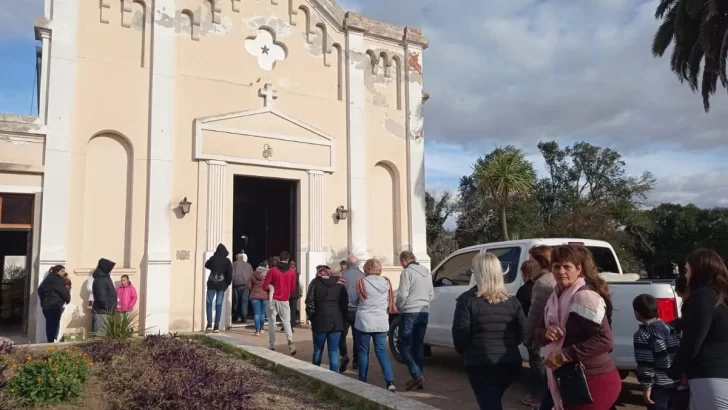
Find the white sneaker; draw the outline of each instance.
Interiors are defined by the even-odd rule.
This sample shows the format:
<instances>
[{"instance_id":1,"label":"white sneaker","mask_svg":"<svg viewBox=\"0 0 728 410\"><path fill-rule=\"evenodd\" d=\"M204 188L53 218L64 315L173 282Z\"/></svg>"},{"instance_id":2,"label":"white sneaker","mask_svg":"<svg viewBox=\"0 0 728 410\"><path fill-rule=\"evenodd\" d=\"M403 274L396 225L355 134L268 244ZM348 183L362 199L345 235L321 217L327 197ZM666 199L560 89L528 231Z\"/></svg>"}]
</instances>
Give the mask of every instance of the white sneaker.
<instances>
[{"instance_id":1,"label":"white sneaker","mask_svg":"<svg viewBox=\"0 0 728 410\"><path fill-rule=\"evenodd\" d=\"M297 350L293 342L289 341L288 344L289 350L291 355L295 355L297 351Z\"/></svg>"}]
</instances>

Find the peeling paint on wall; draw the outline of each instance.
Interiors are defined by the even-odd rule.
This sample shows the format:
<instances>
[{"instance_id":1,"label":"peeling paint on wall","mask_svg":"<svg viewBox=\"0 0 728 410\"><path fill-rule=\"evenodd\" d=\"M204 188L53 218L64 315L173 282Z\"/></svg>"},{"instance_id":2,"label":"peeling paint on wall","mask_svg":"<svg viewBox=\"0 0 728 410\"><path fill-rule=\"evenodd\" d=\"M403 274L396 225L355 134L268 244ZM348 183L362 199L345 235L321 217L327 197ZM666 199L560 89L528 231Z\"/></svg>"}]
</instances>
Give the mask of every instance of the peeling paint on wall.
<instances>
[{"instance_id":1,"label":"peeling paint on wall","mask_svg":"<svg viewBox=\"0 0 728 410\"><path fill-rule=\"evenodd\" d=\"M273 30L276 34L276 38L278 39L287 37L291 35L292 31L291 25L286 21L272 14L265 16L255 16L243 19L244 22L250 30L255 31L262 27L267 27Z\"/></svg>"},{"instance_id":2,"label":"peeling paint on wall","mask_svg":"<svg viewBox=\"0 0 728 410\"><path fill-rule=\"evenodd\" d=\"M319 31L317 32L309 33L310 44L305 33L302 34L302 38L305 46L309 54L316 57L321 57L323 54L323 33Z\"/></svg>"},{"instance_id":3,"label":"peeling paint on wall","mask_svg":"<svg viewBox=\"0 0 728 410\"><path fill-rule=\"evenodd\" d=\"M205 37L216 36L227 36L232 32L233 24L230 18L226 17L222 18L220 23L214 23L212 14L209 9L204 12L200 22L200 35ZM180 35L191 36L192 30L190 19L180 11L177 11L175 19L176 23L175 28L175 34ZM194 13L201 13L200 8Z\"/></svg>"},{"instance_id":4,"label":"peeling paint on wall","mask_svg":"<svg viewBox=\"0 0 728 410\"><path fill-rule=\"evenodd\" d=\"M405 127L403 123L401 118L393 117L388 113L386 113L384 121L383 126L389 133L395 137L402 139L405 139L406 132Z\"/></svg>"},{"instance_id":5,"label":"peeling paint on wall","mask_svg":"<svg viewBox=\"0 0 728 410\"><path fill-rule=\"evenodd\" d=\"M410 113L410 138L415 141L424 138L424 125L423 108L423 104L419 103L416 107L417 108Z\"/></svg>"},{"instance_id":6,"label":"peeling paint on wall","mask_svg":"<svg viewBox=\"0 0 728 410\"><path fill-rule=\"evenodd\" d=\"M419 53L415 52L410 52L408 58L407 63L410 74L410 81L413 81L422 84L422 80L423 72L422 67L419 60Z\"/></svg>"}]
</instances>

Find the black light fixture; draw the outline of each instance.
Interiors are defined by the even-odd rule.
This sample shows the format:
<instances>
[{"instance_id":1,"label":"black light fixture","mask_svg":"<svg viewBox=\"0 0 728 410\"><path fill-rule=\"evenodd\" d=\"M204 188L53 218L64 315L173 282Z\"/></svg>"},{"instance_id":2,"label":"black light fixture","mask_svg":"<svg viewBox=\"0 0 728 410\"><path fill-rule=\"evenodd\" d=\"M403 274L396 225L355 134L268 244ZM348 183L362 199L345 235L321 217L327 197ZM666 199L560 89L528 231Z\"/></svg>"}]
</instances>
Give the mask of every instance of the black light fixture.
<instances>
[{"instance_id":1,"label":"black light fixture","mask_svg":"<svg viewBox=\"0 0 728 410\"><path fill-rule=\"evenodd\" d=\"M340 221L341 220L346 220L349 212L343 205L339 206L336 210L336 219Z\"/></svg>"},{"instance_id":2,"label":"black light fixture","mask_svg":"<svg viewBox=\"0 0 728 410\"><path fill-rule=\"evenodd\" d=\"M187 197L183 197L185 198L181 201L179 203L180 208L184 216L190 212L190 208L192 204L192 203L187 200Z\"/></svg>"}]
</instances>

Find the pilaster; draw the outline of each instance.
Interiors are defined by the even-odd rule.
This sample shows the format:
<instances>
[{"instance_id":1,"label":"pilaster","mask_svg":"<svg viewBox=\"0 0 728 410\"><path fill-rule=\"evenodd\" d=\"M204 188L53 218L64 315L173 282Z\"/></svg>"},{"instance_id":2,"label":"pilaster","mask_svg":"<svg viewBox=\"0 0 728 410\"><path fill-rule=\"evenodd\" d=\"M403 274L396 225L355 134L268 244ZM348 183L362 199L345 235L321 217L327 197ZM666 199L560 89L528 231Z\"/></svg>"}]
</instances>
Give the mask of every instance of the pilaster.
<instances>
[{"instance_id":1,"label":"pilaster","mask_svg":"<svg viewBox=\"0 0 728 410\"><path fill-rule=\"evenodd\" d=\"M227 163L222 161L210 160L207 161L208 167L207 207L207 251L214 251L219 243L223 243L224 218L225 176Z\"/></svg>"},{"instance_id":2,"label":"pilaster","mask_svg":"<svg viewBox=\"0 0 728 410\"><path fill-rule=\"evenodd\" d=\"M41 219L41 233L39 266L35 283L40 283L50 268L56 264L66 265L70 192L70 166L73 129L73 118L75 103L75 88L77 33L80 0L54 1L53 11L54 25L53 38L43 39L43 52L52 68L48 74L47 97L43 110L47 112L47 123ZM35 333L37 342L45 342L45 321L42 315L35 314ZM30 297L37 302L36 312L40 312L40 302L33 290ZM48 0L45 9L47 19L51 19Z\"/></svg>"},{"instance_id":3,"label":"pilaster","mask_svg":"<svg viewBox=\"0 0 728 410\"><path fill-rule=\"evenodd\" d=\"M348 183L349 233L348 238L349 252L355 254L361 259L366 259L368 254L367 221L367 205L366 162L367 158L365 109L366 99L366 91L364 77L364 65L360 64L362 59L366 59L363 33L353 30L348 30L346 34L347 88L348 102L347 106L348 168Z\"/></svg>"},{"instance_id":4,"label":"pilaster","mask_svg":"<svg viewBox=\"0 0 728 410\"><path fill-rule=\"evenodd\" d=\"M169 333L170 314L171 256L171 213L177 202L172 198L173 140L174 133L175 41L174 26L167 23L175 19L175 0L154 0L152 13L153 19L151 33L152 50L150 75L151 93L149 127L149 169L147 213L147 224L148 230L146 260L145 317L144 327L151 333Z\"/></svg>"},{"instance_id":5,"label":"pilaster","mask_svg":"<svg viewBox=\"0 0 728 410\"><path fill-rule=\"evenodd\" d=\"M430 258L427 252L425 197L424 137L423 98L423 73L422 46L408 42L405 47L405 58L406 62L405 77L405 102L407 119L406 124L407 148L407 191L409 239L409 248L415 255L420 264L430 267Z\"/></svg>"},{"instance_id":6,"label":"pilaster","mask_svg":"<svg viewBox=\"0 0 728 410\"><path fill-rule=\"evenodd\" d=\"M308 223L309 229L309 248L307 254L307 267L304 282L302 285L306 291L308 285L314 278L316 274L316 266L326 264L327 262L327 254L324 249L324 191L324 173L320 171L308 170L309 206L309 219ZM301 311L301 319L305 321L305 311Z\"/></svg>"}]
</instances>

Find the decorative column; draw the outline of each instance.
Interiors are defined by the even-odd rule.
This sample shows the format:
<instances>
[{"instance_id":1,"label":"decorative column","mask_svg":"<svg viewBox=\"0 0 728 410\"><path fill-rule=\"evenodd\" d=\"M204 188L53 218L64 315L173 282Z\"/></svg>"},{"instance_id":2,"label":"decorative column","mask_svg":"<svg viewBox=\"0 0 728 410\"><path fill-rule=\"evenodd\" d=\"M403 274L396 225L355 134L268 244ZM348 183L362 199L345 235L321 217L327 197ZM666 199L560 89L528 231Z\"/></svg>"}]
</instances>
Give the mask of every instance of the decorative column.
<instances>
[{"instance_id":1,"label":"decorative column","mask_svg":"<svg viewBox=\"0 0 728 410\"><path fill-rule=\"evenodd\" d=\"M361 18L357 13L347 13L346 24L347 29L346 36L347 82L347 125L348 147L347 151L348 167L348 187L349 229L348 242L349 252L358 256L360 260L364 260L368 257L367 226L367 205L366 160L367 158L365 108L366 101L365 72L367 65L360 62L366 59L363 32Z\"/></svg>"},{"instance_id":2,"label":"decorative column","mask_svg":"<svg viewBox=\"0 0 728 410\"><path fill-rule=\"evenodd\" d=\"M308 205L309 213L308 229L309 245L307 255L307 270L302 289L307 293L307 286L314 278L316 274L316 266L326 264L327 262L327 253L324 248L324 212L323 208L324 204L324 173L319 171L308 170L308 181L309 201ZM301 320L305 322L305 311L301 309Z\"/></svg>"},{"instance_id":3,"label":"decorative column","mask_svg":"<svg viewBox=\"0 0 728 410\"><path fill-rule=\"evenodd\" d=\"M151 86L149 129L149 165L147 213L147 238L144 304L144 327L151 333L168 333L170 321L171 252L171 214L177 202L172 197L173 176L174 130L175 49L176 51L174 26L167 23L174 20L176 7L175 0L156 0L153 2L151 36Z\"/></svg>"},{"instance_id":4,"label":"decorative column","mask_svg":"<svg viewBox=\"0 0 728 410\"><path fill-rule=\"evenodd\" d=\"M222 243L223 239L224 217L224 200L225 178L226 167L227 163L223 161L207 160L208 167L207 208L207 245L206 247L208 252L214 252L218 244Z\"/></svg>"},{"instance_id":5,"label":"decorative column","mask_svg":"<svg viewBox=\"0 0 728 410\"><path fill-rule=\"evenodd\" d=\"M202 264L204 273L203 278L203 288L207 290L207 280L211 272L204 267L205 262L213 255L218 245L223 242L224 220L225 180L227 163L223 161L207 160L208 167L207 190L207 236L206 251L203 256ZM230 314L232 293L228 290L225 294L225 301L223 305L221 323L221 328L226 329L232 325L232 318ZM204 308L206 301L206 291L202 295L202 305ZM231 258L234 258L234 251L229 249ZM213 318L215 313L213 308ZM203 322L208 319L204 318Z\"/></svg>"},{"instance_id":6,"label":"decorative column","mask_svg":"<svg viewBox=\"0 0 728 410\"><path fill-rule=\"evenodd\" d=\"M70 192L70 170L74 107L76 64L77 32L80 0L54 1L53 11L54 23L52 46L50 38L43 40L44 54L49 57L51 69L48 76L47 93L47 105L43 108L47 111L45 154L41 220L42 228L40 246L39 267L34 283L39 284L51 267L58 264L65 265L67 258L67 247ZM39 342L45 342L45 321L42 314L39 299L32 290L31 298L37 301L31 307L29 318L29 336ZM46 1L44 21L48 22L51 16L49 5L50 1Z\"/></svg>"},{"instance_id":7,"label":"decorative column","mask_svg":"<svg viewBox=\"0 0 728 410\"><path fill-rule=\"evenodd\" d=\"M51 30L49 26L50 21L45 18L40 18L35 20L35 34L36 40L41 40L41 64L38 85L38 115L44 125L47 121L48 87L49 65Z\"/></svg>"},{"instance_id":8,"label":"decorative column","mask_svg":"<svg viewBox=\"0 0 728 410\"><path fill-rule=\"evenodd\" d=\"M430 267L430 258L427 251L425 196L424 138L423 97L423 66L422 53L427 44L421 33L418 29L407 27L405 31L405 59L407 63L405 68L405 90L407 153L407 196L409 225L409 247L421 264Z\"/></svg>"}]
</instances>

